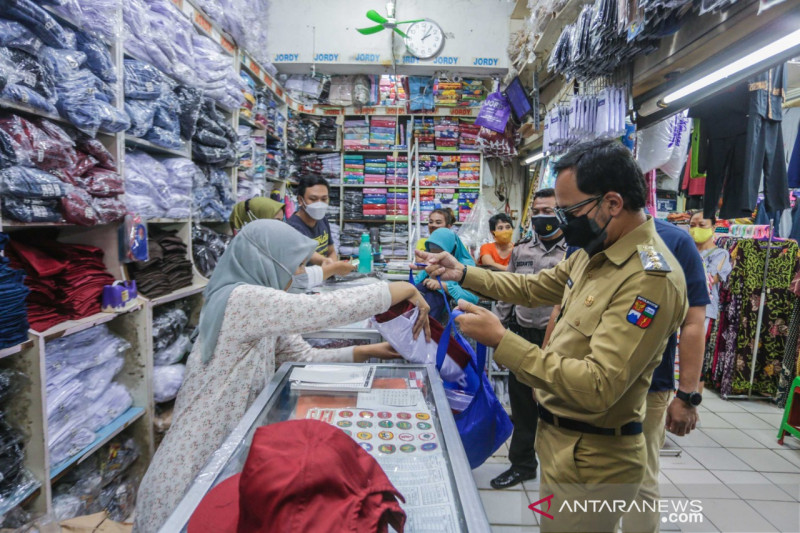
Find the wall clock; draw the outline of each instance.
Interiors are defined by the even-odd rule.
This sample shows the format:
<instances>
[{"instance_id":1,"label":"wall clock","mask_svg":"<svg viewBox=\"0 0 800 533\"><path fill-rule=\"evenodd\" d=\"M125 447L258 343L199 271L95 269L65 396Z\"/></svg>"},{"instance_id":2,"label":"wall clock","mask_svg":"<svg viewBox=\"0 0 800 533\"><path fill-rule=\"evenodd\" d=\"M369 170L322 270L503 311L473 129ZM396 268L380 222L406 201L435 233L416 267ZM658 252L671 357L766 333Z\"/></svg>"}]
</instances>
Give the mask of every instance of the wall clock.
<instances>
[{"instance_id":1,"label":"wall clock","mask_svg":"<svg viewBox=\"0 0 800 533\"><path fill-rule=\"evenodd\" d=\"M444 45L445 36L441 27L435 22L431 20L424 20L413 23L406 32L405 45L410 54L421 59L429 59L440 53Z\"/></svg>"}]
</instances>

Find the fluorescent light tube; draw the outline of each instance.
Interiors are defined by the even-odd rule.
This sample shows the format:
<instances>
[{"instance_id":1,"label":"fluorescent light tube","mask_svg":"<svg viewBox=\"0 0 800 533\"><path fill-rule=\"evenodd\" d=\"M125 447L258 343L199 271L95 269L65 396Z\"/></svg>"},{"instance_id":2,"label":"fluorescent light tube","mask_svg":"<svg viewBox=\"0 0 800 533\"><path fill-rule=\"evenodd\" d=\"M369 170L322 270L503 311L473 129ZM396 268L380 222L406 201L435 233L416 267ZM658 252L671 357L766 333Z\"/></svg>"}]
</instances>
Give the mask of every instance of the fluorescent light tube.
<instances>
[{"instance_id":1,"label":"fluorescent light tube","mask_svg":"<svg viewBox=\"0 0 800 533\"><path fill-rule=\"evenodd\" d=\"M539 152L529 157L524 160L524 164L527 165L531 164L543 158L545 154L543 152Z\"/></svg>"},{"instance_id":2,"label":"fluorescent light tube","mask_svg":"<svg viewBox=\"0 0 800 533\"><path fill-rule=\"evenodd\" d=\"M796 46L800 46L800 30L797 30L756 51L749 54L680 89L665 96L660 102L665 106L703 89L728 77L782 53Z\"/></svg>"}]
</instances>

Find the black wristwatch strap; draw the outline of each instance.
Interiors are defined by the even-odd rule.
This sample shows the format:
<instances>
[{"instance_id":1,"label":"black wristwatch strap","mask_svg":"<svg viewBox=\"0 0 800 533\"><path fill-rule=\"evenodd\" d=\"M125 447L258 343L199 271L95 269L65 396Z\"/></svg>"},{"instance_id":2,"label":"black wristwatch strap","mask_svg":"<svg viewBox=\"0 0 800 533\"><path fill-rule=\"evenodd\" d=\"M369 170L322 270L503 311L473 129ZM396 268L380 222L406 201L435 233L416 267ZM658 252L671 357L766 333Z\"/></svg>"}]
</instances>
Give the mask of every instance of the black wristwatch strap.
<instances>
[{"instance_id":1,"label":"black wristwatch strap","mask_svg":"<svg viewBox=\"0 0 800 533\"><path fill-rule=\"evenodd\" d=\"M464 265L461 278L459 282L459 284L462 284L465 280L467 272L467 265Z\"/></svg>"}]
</instances>

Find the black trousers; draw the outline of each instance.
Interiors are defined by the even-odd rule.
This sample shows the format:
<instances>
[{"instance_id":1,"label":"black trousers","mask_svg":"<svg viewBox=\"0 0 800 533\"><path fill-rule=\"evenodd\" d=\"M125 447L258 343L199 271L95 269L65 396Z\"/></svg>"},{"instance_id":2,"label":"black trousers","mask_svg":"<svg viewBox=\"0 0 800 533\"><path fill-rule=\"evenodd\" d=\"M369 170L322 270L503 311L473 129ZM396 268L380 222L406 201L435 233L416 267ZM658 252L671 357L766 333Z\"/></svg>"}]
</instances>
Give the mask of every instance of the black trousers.
<instances>
[{"instance_id":1,"label":"black trousers","mask_svg":"<svg viewBox=\"0 0 800 533\"><path fill-rule=\"evenodd\" d=\"M707 164L707 174L704 198L704 218L715 218L720 196L722 196L722 206L720 216L724 218L734 218L748 216L745 206L749 204L749 188L746 182L745 164L747 148L747 134L734 135L736 136L711 138L708 145ZM750 215L755 206L749 209Z\"/></svg>"},{"instance_id":2,"label":"black trousers","mask_svg":"<svg viewBox=\"0 0 800 533\"><path fill-rule=\"evenodd\" d=\"M509 459L513 468L523 473L534 473L539 465L534 450L535 439L539 417L536 402L533 398L532 388L518 381L513 373L509 373L509 394L511 409L511 416L514 427L510 445ZM544 339L545 330L528 328L524 328L512 321L510 329L531 343L541 346Z\"/></svg>"},{"instance_id":3,"label":"black trousers","mask_svg":"<svg viewBox=\"0 0 800 533\"><path fill-rule=\"evenodd\" d=\"M764 192L767 211L781 211L790 207L788 188L787 163L785 159L781 122L767 119L759 115L749 117L747 134L748 152L746 172L747 177L748 197L752 206L750 210L755 209L763 171L764 185Z\"/></svg>"}]
</instances>

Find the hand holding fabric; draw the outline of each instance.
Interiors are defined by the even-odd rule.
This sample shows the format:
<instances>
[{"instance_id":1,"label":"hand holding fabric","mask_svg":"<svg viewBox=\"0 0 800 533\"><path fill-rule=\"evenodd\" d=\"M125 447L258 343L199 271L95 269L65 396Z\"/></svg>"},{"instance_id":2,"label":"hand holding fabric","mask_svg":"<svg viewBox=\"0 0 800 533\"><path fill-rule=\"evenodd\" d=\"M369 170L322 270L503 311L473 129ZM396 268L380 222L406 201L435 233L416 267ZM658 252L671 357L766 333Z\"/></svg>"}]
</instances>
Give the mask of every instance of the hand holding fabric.
<instances>
[{"instance_id":1,"label":"hand holding fabric","mask_svg":"<svg viewBox=\"0 0 800 533\"><path fill-rule=\"evenodd\" d=\"M497 316L489 310L463 300L459 300L458 307L464 313L455 319L463 334L486 346L495 348L501 341L506 332L506 330Z\"/></svg>"}]
</instances>

